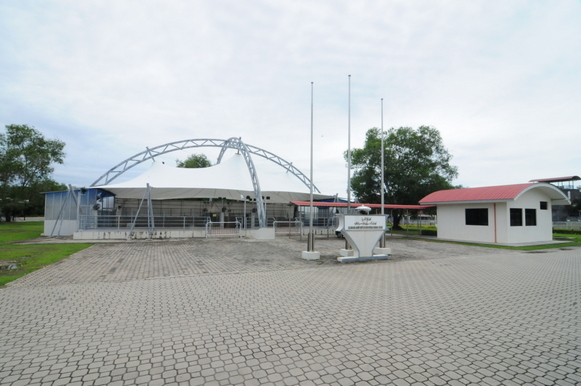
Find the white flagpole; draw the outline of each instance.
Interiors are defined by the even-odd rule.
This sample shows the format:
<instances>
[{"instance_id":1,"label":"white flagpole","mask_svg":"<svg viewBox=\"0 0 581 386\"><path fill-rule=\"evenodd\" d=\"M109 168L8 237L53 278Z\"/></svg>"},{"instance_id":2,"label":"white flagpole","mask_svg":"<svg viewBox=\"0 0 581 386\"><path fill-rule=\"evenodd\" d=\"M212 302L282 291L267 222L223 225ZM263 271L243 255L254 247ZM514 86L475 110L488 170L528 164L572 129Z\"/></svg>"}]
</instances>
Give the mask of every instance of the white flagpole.
<instances>
[{"instance_id":1,"label":"white flagpole","mask_svg":"<svg viewBox=\"0 0 581 386\"><path fill-rule=\"evenodd\" d=\"M350 146L351 140L351 75L348 75L348 172L347 201L348 214L350 214L351 206L351 148L351 144Z\"/></svg>"},{"instance_id":2,"label":"white flagpole","mask_svg":"<svg viewBox=\"0 0 581 386\"><path fill-rule=\"evenodd\" d=\"M385 207L384 198L385 191L384 170L385 166L384 155L384 136L383 113L383 98L381 98L381 215L384 216L384 205ZM380 239L380 248L385 248L385 231Z\"/></svg>"},{"instance_id":3,"label":"white flagpole","mask_svg":"<svg viewBox=\"0 0 581 386\"><path fill-rule=\"evenodd\" d=\"M307 251L311 252L314 251L313 219L314 212L313 205L313 82L311 82L311 135L310 158L310 215L309 230Z\"/></svg>"},{"instance_id":4,"label":"white flagpole","mask_svg":"<svg viewBox=\"0 0 581 386\"><path fill-rule=\"evenodd\" d=\"M348 167L347 190L347 215L351 215L351 75L348 75ZM345 250L351 249L347 239L345 239Z\"/></svg>"},{"instance_id":5,"label":"white flagpole","mask_svg":"<svg viewBox=\"0 0 581 386\"><path fill-rule=\"evenodd\" d=\"M313 163L314 143L313 138L314 136L313 131L314 123L313 115L314 117L313 109L313 94L314 82L311 82L311 135L310 158L310 211L309 230L307 244L307 251L302 251L302 258L308 260L316 260L320 259L320 253L315 251L314 244L313 219L314 221L313 194L314 185L313 178Z\"/></svg>"},{"instance_id":6,"label":"white flagpole","mask_svg":"<svg viewBox=\"0 0 581 386\"><path fill-rule=\"evenodd\" d=\"M381 215L384 215L384 136L383 115L383 98L381 98Z\"/></svg>"}]
</instances>

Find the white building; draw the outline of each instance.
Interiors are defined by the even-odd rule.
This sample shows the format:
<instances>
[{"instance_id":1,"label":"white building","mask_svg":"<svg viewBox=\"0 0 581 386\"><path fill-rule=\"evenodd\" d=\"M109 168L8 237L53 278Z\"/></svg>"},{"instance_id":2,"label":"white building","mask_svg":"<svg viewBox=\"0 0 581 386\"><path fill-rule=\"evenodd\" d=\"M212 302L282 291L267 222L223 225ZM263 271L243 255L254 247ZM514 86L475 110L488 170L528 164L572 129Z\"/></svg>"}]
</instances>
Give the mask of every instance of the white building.
<instances>
[{"instance_id":1,"label":"white building","mask_svg":"<svg viewBox=\"0 0 581 386\"><path fill-rule=\"evenodd\" d=\"M540 243L552 241L552 205L570 205L569 200L561 190L554 186L546 183L527 183L521 184L436 191L425 197L419 203L423 205L437 205L438 238L459 241L513 245L527 243Z\"/></svg>"}]
</instances>

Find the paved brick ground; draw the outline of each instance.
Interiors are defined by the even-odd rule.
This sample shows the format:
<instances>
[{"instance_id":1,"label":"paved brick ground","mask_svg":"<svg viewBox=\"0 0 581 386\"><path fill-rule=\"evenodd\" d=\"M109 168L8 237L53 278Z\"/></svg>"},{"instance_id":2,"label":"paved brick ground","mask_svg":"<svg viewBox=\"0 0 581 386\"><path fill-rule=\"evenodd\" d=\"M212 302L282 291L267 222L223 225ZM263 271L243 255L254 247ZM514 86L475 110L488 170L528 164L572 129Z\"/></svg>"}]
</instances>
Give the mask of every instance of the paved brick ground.
<instances>
[{"instance_id":1,"label":"paved brick ground","mask_svg":"<svg viewBox=\"0 0 581 386\"><path fill-rule=\"evenodd\" d=\"M98 385L104 384L277 385L409 385L483 384L488 385L572 385L581 384L581 249L528 253L406 240L390 240L394 260L341 265L334 260L343 241L333 239L316 241L323 258L319 263L299 259L305 243L281 238L275 242L236 240L204 240L99 244L53 266L37 272L0 291L0 385L59 384Z\"/></svg>"}]
</instances>

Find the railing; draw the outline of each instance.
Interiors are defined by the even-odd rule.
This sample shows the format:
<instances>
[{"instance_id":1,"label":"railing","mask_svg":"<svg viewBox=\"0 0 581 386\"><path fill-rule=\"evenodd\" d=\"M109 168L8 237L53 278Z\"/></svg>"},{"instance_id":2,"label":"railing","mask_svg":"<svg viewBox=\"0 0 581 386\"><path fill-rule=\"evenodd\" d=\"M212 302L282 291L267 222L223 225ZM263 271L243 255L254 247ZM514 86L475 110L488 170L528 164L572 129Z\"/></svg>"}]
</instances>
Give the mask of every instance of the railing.
<instances>
[{"instance_id":1,"label":"railing","mask_svg":"<svg viewBox=\"0 0 581 386\"><path fill-rule=\"evenodd\" d=\"M207 237L230 236L240 236L243 228L243 218L236 217L236 221L226 222L212 222L210 217L204 216L154 216L152 225L147 216L115 215L79 215L79 230L83 231L108 229L120 232L130 230L133 225L133 229L148 229L152 226L156 229L190 230L194 228L201 228L206 229ZM275 235L301 235L309 226L308 219L286 221L270 218L269 225L275 229ZM338 224L338 217L314 219L313 224L318 234L333 233ZM258 228L258 223L250 224L252 218L247 218L247 228Z\"/></svg>"},{"instance_id":2,"label":"railing","mask_svg":"<svg viewBox=\"0 0 581 386\"><path fill-rule=\"evenodd\" d=\"M301 235L302 225L301 221L274 221L273 226L275 231L275 235L289 235L287 236L296 235Z\"/></svg>"},{"instance_id":3,"label":"railing","mask_svg":"<svg viewBox=\"0 0 581 386\"><path fill-rule=\"evenodd\" d=\"M336 217L316 218L313 219L313 231L315 235L324 235L328 238L332 236L335 236L337 227L339 226L339 218L335 216ZM301 235L308 235L310 231L310 218L303 218L302 221Z\"/></svg>"},{"instance_id":4,"label":"railing","mask_svg":"<svg viewBox=\"0 0 581 386\"><path fill-rule=\"evenodd\" d=\"M240 222L243 229L248 228L257 228L259 227L259 223L258 218L247 217L245 218L240 216L236 216L234 220ZM253 220L255 221L253 223L252 219Z\"/></svg>"},{"instance_id":5,"label":"railing","mask_svg":"<svg viewBox=\"0 0 581 386\"><path fill-rule=\"evenodd\" d=\"M230 222L212 222L210 221L206 223L206 237L209 238L211 237L236 236L240 237L241 235L242 224L238 221Z\"/></svg>"},{"instance_id":6,"label":"railing","mask_svg":"<svg viewBox=\"0 0 581 386\"><path fill-rule=\"evenodd\" d=\"M338 227L338 223L339 223L338 217L331 217L327 218L314 218L313 221L313 226L319 228L334 228ZM307 229L310 225L310 221L308 218L304 218L303 221L303 227L307 227Z\"/></svg>"},{"instance_id":7,"label":"railing","mask_svg":"<svg viewBox=\"0 0 581 386\"><path fill-rule=\"evenodd\" d=\"M119 231L130 228L135 221L135 228L148 228L148 216L133 216L111 215L81 215L79 218L79 230L92 230L102 228L113 228ZM204 228L206 223L210 221L209 217L201 216L154 216L153 223L156 228L190 229L196 227Z\"/></svg>"},{"instance_id":8,"label":"railing","mask_svg":"<svg viewBox=\"0 0 581 386\"><path fill-rule=\"evenodd\" d=\"M237 221L241 223L242 224L242 228L259 228L259 221L258 217L247 217L245 222L244 217L239 216L235 216L235 221ZM268 225L268 220L267 223Z\"/></svg>"},{"instance_id":9,"label":"railing","mask_svg":"<svg viewBox=\"0 0 581 386\"><path fill-rule=\"evenodd\" d=\"M556 229L561 229L574 230L581 229L581 221L560 221L556 222L553 222L553 228Z\"/></svg>"}]
</instances>

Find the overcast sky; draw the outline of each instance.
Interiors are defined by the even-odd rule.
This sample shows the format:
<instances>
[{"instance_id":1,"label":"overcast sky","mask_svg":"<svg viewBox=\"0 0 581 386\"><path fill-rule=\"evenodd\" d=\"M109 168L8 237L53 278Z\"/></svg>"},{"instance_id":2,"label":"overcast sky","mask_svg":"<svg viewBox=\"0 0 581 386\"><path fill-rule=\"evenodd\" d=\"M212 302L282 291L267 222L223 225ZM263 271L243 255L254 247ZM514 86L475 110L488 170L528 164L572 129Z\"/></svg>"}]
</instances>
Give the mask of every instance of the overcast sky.
<instances>
[{"instance_id":1,"label":"overcast sky","mask_svg":"<svg viewBox=\"0 0 581 386\"><path fill-rule=\"evenodd\" d=\"M118 163L148 148L184 139L241 137L245 143L270 151L309 174L311 85L314 81L315 183L323 193L346 195L347 172L343 154L348 144L348 75L351 75L351 147L362 147L367 129L381 126L381 101L384 97L384 128L427 125L438 128L460 174L453 183L471 187L527 182L531 179L581 174L581 0L370 1L256 1L184 0L166 1L48 1L0 0L0 125L29 124L49 138L65 141L66 163L55 168L55 181L86 187ZM172 164L188 155L169 154L166 159ZM205 153L215 162L213 150L196 149L189 153Z\"/></svg>"}]
</instances>

